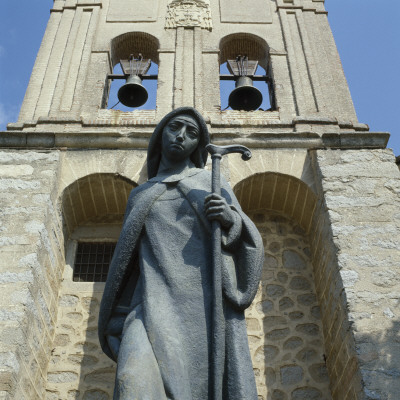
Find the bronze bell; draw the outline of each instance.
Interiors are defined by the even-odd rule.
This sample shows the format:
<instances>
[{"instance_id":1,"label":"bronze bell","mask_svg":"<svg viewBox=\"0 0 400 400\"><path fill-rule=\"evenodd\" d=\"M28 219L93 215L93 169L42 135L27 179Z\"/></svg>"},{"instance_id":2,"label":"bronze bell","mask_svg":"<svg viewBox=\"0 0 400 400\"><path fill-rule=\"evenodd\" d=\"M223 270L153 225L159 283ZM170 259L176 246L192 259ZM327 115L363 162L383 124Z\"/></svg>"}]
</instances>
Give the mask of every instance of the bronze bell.
<instances>
[{"instance_id":1,"label":"bronze bell","mask_svg":"<svg viewBox=\"0 0 400 400\"><path fill-rule=\"evenodd\" d=\"M125 84L118 90L118 98L120 102L124 105L128 107L139 107L145 104L148 98L148 93L146 89L142 84L141 78L137 75L130 75L127 80Z\"/></svg>"},{"instance_id":2,"label":"bronze bell","mask_svg":"<svg viewBox=\"0 0 400 400\"><path fill-rule=\"evenodd\" d=\"M230 94L228 103L230 107L234 110L239 110L250 111L257 110L261 106L263 98L261 93L258 89L253 86L253 82L250 76L240 76L237 80L235 85L236 87Z\"/></svg>"}]
</instances>

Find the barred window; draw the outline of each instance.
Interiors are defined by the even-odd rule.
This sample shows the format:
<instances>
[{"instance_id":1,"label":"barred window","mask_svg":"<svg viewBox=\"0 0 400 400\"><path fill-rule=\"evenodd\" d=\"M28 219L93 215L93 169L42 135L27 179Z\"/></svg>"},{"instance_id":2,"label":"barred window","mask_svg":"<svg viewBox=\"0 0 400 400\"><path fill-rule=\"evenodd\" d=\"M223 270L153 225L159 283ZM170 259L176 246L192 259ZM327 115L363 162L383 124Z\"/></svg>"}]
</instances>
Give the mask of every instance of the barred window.
<instances>
[{"instance_id":1,"label":"barred window","mask_svg":"<svg viewBox=\"0 0 400 400\"><path fill-rule=\"evenodd\" d=\"M116 243L82 242L78 242L74 268L73 281L78 282L105 282L107 277L110 262L115 249Z\"/></svg>"}]
</instances>

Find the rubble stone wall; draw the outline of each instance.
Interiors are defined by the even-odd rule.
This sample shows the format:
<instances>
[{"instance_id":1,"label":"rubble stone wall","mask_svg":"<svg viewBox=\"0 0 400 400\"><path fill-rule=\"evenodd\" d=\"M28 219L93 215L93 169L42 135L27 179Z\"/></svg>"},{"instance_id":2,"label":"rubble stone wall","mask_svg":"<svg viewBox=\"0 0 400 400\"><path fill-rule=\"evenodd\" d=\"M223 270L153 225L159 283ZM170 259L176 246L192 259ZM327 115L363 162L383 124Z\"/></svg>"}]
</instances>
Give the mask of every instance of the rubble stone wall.
<instances>
[{"instance_id":1,"label":"rubble stone wall","mask_svg":"<svg viewBox=\"0 0 400 400\"><path fill-rule=\"evenodd\" d=\"M253 303L246 313L249 343L256 377L259 400L317 399L331 400L328 375L325 363L325 351L321 315L316 295L309 239L298 225L282 216L272 214L268 211L261 210L250 215L263 237L265 249L265 261L259 290Z\"/></svg>"},{"instance_id":2,"label":"rubble stone wall","mask_svg":"<svg viewBox=\"0 0 400 400\"><path fill-rule=\"evenodd\" d=\"M324 345L321 315L316 297L310 248L308 238L299 226L279 215L271 215L271 211L261 210L250 214L264 238L266 257L261 284L255 300L246 313L249 342L260 400L303 398L330 399L329 379L324 360ZM97 332L98 308L104 284L100 283L92 284L71 281L71 266L67 265L60 294L59 313L52 356L49 368L46 400L65 399L111 399L114 385L115 364L103 354L98 343Z\"/></svg>"}]
</instances>

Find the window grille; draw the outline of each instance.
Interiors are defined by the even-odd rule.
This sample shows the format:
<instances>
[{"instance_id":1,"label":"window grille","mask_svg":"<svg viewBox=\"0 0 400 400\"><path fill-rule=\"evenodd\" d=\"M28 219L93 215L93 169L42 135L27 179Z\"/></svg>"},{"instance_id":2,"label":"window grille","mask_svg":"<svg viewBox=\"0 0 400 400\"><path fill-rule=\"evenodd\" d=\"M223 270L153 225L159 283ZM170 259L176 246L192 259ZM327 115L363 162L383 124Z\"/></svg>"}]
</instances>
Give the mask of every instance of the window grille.
<instances>
[{"instance_id":1,"label":"window grille","mask_svg":"<svg viewBox=\"0 0 400 400\"><path fill-rule=\"evenodd\" d=\"M83 243L78 243L74 268L73 281L78 282L105 282L107 277L110 262L115 249L116 243L87 243L81 242Z\"/></svg>"}]
</instances>

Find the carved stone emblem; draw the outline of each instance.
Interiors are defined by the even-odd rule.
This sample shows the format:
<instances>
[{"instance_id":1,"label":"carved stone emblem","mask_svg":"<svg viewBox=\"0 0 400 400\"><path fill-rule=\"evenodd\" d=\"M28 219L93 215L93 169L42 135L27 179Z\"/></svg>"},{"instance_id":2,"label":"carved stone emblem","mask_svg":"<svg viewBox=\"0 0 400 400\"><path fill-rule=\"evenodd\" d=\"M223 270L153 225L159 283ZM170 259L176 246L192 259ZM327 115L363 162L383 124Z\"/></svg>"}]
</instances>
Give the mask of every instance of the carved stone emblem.
<instances>
[{"instance_id":1,"label":"carved stone emblem","mask_svg":"<svg viewBox=\"0 0 400 400\"><path fill-rule=\"evenodd\" d=\"M173 0L168 6L165 28L188 27L199 27L210 30L212 29L212 22L210 6L208 2L201 0Z\"/></svg>"}]
</instances>

